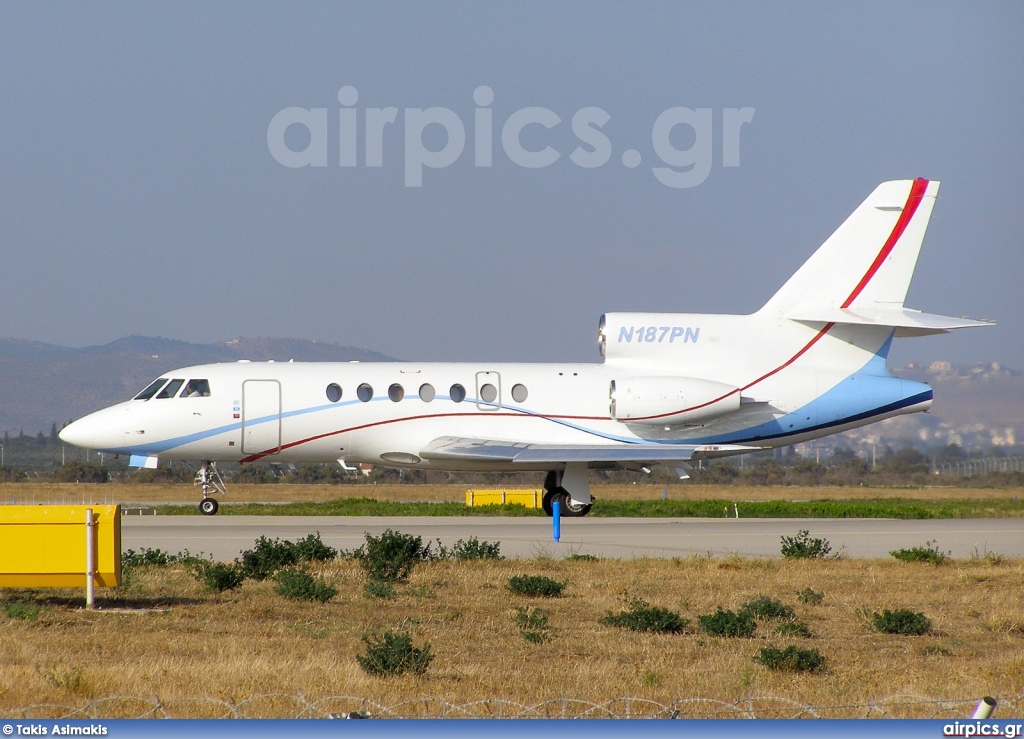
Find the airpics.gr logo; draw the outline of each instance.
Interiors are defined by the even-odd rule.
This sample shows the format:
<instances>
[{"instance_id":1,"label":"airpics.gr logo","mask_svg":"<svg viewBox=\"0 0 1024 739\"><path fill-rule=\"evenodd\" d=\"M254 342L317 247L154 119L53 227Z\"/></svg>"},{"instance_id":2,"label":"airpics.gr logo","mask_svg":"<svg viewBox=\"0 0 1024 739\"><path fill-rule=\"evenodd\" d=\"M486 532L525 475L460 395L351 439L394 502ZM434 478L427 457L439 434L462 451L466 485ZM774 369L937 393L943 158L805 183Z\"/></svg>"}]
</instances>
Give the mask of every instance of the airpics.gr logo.
<instances>
[{"instance_id":1,"label":"airpics.gr logo","mask_svg":"<svg viewBox=\"0 0 1024 739\"><path fill-rule=\"evenodd\" d=\"M332 137L328 108L287 107L273 116L267 130L267 144L272 157L285 168L327 167L331 158L331 138L337 142L337 166L347 168L358 168L361 137L364 167L383 167L386 127L398 124L399 108L364 108L360 128L357 89L346 85L338 91L337 137ZM661 162L650 169L659 182L673 188L690 188L702 184L710 174L713 164L715 119L711 108L672 107L659 114L650 130L653 150ZM457 113L447 107L404 108L401 119L404 130L404 186L422 187L424 169L442 169L455 163L463 155L467 142L467 128ZM537 169L551 166L564 155L550 144L528 148L521 139L525 128L539 126L550 131L563 123L563 118L548 108L532 106L514 111L500 127L501 149L510 161L523 168ZM595 169L611 162L615 148L603 129L612 116L599 107L585 107L575 111L570 120L571 131L579 143L567 158L581 169ZM473 93L472 147L475 167L488 168L493 166L495 129L493 110L494 94L490 87L480 85ZM738 167L740 163L740 136L743 125L752 122L755 110L751 107L721 109L721 166ZM303 127L309 137L304 149L292 149L286 141L286 134L291 126ZM431 149L423 139L430 126L438 126L447 134L443 148ZM619 161L629 170L639 166L643 157L635 147L622 150ZM671 140L676 126L690 129L676 135L687 140L692 131L693 145L686 149L677 148ZM530 131L531 141L537 137Z\"/></svg>"}]
</instances>

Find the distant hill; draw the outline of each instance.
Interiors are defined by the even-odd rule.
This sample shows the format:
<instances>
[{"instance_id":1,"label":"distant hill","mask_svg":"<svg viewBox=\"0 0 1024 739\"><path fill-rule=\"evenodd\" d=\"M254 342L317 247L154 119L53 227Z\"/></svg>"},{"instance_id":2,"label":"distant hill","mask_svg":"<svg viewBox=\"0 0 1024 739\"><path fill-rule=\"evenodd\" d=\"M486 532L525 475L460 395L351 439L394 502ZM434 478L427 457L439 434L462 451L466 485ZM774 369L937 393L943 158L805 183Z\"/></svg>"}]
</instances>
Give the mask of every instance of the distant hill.
<instances>
[{"instance_id":1,"label":"distant hill","mask_svg":"<svg viewBox=\"0 0 1024 739\"><path fill-rule=\"evenodd\" d=\"M0 434L4 429L11 433L48 431L54 421L59 425L104 407L129 398L162 373L177 367L217 362L232 362L240 359L288 361L394 361L390 357L376 352L317 341L271 338L240 338L212 344L198 344L156 337L130 336L104 345L75 348L17 339L0 339Z\"/></svg>"}]
</instances>

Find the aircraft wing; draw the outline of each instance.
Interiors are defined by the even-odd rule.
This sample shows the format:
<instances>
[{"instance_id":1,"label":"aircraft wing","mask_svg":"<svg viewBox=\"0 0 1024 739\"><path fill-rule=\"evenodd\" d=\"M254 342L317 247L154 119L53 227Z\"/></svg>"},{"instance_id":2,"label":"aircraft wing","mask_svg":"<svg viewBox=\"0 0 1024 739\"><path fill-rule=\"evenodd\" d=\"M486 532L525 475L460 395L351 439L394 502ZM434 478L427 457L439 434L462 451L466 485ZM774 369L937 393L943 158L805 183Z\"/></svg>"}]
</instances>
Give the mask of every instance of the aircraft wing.
<instances>
[{"instance_id":1,"label":"aircraft wing","mask_svg":"<svg viewBox=\"0 0 1024 739\"><path fill-rule=\"evenodd\" d=\"M596 445L558 445L526 443L473 438L439 437L426 446L419 454L424 459L521 463L588 462L613 463L617 462L634 464L684 461L726 453L757 451L758 447L722 444L710 445L643 443L613 443Z\"/></svg>"}]
</instances>

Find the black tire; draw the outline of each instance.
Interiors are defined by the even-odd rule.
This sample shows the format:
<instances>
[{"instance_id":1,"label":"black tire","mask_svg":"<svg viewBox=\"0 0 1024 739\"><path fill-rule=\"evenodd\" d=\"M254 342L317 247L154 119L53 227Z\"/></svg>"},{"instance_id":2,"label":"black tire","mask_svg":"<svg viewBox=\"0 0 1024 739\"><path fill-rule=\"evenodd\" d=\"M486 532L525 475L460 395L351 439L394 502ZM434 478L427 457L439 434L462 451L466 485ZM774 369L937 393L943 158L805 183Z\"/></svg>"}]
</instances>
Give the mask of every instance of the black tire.
<instances>
[{"instance_id":1,"label":"black tire","mask_svg":"<svg viewBox=\"0 0 1024 739\"><path fill-rule=\"evenodd\" d=\"M592 507L592 503L582 504L574 504L568 492L563 491L560 501L560 515L567 517L582 517L587 515L590 511Z\"/></svg>"},{"instance_id":2,"label":"black tire","mask_svg":"<svg viewBox=\"0 0 1024 739\"><path fill-rule=\"evenodd\" d=\"M547 517L552 517L553 515L552 499L555 491L546 490L542 498L542 508Z\"/></svg>"},{"instance_id":3,"label":"black tire","mask_svg":"<svg viewBox=\"0 0 1024 739\"><path fill-rule=\"evenodd\" d=\"M199 504L199 509L203 515L211 516L217 513L219 506L218 502L212 498L204 498Z\"/></svg>"},{"instance_id":4,"label":"black tire","mask_svg":"<svg viewBox=\"0 0 1024 739\"><path fill-rule=\"evenodd\" d=\"M552 505L554 501L558 501L560 505L560 516L570 518L586 516L591 511L592 503L584 504L573 504L570 494L563 488L556 488L555 490L545 494L545 511L547 512ZM553 516L553 510L548 515Z\"/></svg>"}]
</instances>

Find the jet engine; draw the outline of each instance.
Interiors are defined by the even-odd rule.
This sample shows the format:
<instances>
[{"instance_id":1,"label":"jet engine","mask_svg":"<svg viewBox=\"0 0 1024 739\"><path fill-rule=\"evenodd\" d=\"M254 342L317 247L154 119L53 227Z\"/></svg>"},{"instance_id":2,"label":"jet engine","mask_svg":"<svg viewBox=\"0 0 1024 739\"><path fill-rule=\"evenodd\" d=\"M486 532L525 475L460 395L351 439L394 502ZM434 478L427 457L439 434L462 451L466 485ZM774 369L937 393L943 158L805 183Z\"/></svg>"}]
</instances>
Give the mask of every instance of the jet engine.
<instances>
[{"instance_id":1,"label":"jet engine","mask_svg":"<svg viewBox=\"0 0 1024 739\"><path fill-rule=\"evenodd\" d=\"M739 410L741 400L738 388L719 382L697 378L656 376L652 377L635 377L612 381L610 385L610 414L613 419L624 423L663 426L694 424L731 413Z\"/></svg>"}]
</instances>

